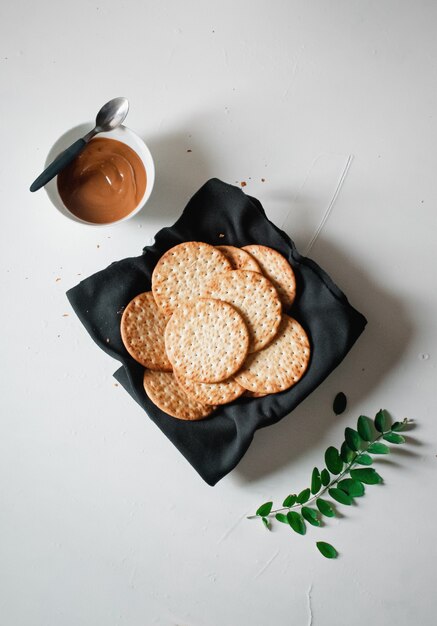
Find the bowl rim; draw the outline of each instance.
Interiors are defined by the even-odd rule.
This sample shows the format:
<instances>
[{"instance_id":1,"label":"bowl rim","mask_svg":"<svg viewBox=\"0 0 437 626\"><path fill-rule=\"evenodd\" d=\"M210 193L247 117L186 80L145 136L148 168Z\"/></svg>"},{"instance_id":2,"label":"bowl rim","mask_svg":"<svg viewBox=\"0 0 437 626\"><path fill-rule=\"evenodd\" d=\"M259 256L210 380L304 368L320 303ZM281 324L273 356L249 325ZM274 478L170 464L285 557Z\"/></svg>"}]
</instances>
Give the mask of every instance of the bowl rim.
<instances>
[{"instance_id":1,"label":"bowl rim","mask_svg":"<svg viewBox=\"0 0 437 626\"><path fill-rule=\"evenodd\" d=\"M145 168L147 177L146 182L146 187L142 197L136 206L130 213L115 221L100 223L89 222L78 217L67 208L62 199L59 193L57 183L57 176L53 179L45 186L45 190L53 206L65 217L76 223L93 227L105 227L112 226L127 221L136 215L143 209L150 197L153 190L155 179L155 167L153 157L145 141L134 131L125 125L121 125L112 131L99 133L95 137L114 139L126 144L135 151ZM71 129L58 138L49 151L46 159L45 168L59 154L77 139L85 134L93 124L82 124Z\"/></svg>"}]
</instances>

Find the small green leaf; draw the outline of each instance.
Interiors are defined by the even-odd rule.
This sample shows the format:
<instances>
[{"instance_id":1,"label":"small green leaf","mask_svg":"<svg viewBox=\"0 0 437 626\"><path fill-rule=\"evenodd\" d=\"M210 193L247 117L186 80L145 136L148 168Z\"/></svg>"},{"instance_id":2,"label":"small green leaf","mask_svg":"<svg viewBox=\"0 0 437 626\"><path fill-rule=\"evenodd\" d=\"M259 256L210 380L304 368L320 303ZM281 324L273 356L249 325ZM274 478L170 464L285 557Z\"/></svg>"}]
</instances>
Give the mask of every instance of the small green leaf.
<instances>
[{"instance_id":1,"label":"small green leaf","mask_svg":"<svg viewBox=\"0 0 437 626\"><path fill-rule=\"evenodd\" d=\"M356 497L360 497L364 495L365 491L364 485L359 481L352 479L346 479L342 480L338 483L338 487L344 491L349 495L354 498Z\"/></svg>"},{"instance_id":2,"label":"small green leaf","mask_svg":"<svg viewBox=\"0 0 437 626\"><path fill-rule=\"evenodd\" d=\"M373 437L373 424L371 420L366 416L363 415L358 418L357 427L358 432L361 438L365 441L372 441Z\"/></svg>"},{"instance_id":3,"label":"small green leaf","mask_svg":"<svg viewBox=\"0 0 437 626\"><path fill-rule=\"evenodd\" d=\"M291 528L298 534L305 535L306 531L306 527L303 519L301 515L294 511L288 511L287 516L288 522Z\"/></svg>"},{"instance_id":4,"label":"small green leaf","mask_svg":"<svg viewBox=\"0 0 437 626\"><path fill-rule=\"evenodd\" d=\"M360 449L361 445L361 439L358 433L358 432L351 428L347 427L346 426L345 433L345 440L347 444L352 450L357 451Z\"/></svg>"},{"instance_id":5,"label":"small green leaf","mask_svg":"<svg viewBox=\"0 0 437 626\"><path fill-rule=\"evenodd\" d=\"M391 428L392 431L396 431L396 432L404 430L408 424L408 420L407 418L403 418L405 419L400 422L398 421L394 422Z\"/></svg>"},{"instance_id":6,"label":"small green leaf","mask_svg":"<svg viewBox=\"0 0 437 626\"><path fill-rule=\"evenodd\" d=\"M292 506L296 503L297 497L295 494L290 494L290 495L286 497L284 501L282 506L287 507L289 507L288 508Z\"/></svg>"},{"instance_id":7,"label":"small green leaf","mask_svg":"<svg viewBox=\"0 0 437 626\"><path fill-rule=\"evenodd\" d=\"M337 488L331 488L330 490L329 488L329 493L333 499L342 504L347 505L351 505L353 501L352 497L351 497L341 489Z\"/></svg>"},{"instance_id":8,"label":"small green leaf","mask_svg":"<svg viewBox=\"0 0 437 626\"><path fill-rule=\"evenodd\" d=\"M389 432L383 435L383 439L391 443L396 444L400 444L405 443L405 439L403 436L393 432Z\"/></svg>"},{"instance_id":9,"label":"small green leaf","mask_svg":"<svg viewBox=\"0 0 437 626\"><path fill-rule=\"evenodd\" d=\"M275 516L275 519L280 522L283 523L288 524L288 520L286 515L281 513L277 513Z\"/></svg>"},{"instance_id":10,"label":"small green leaf","mask_svg":"<svg viewBox=\"0 0 437 626\"><path fill-rule=\"evenodd\" d=\"M334 401L333 402L333 410L336 415L340 415L341 414L345 411L347 404L347 400L346 396L343 392L339 392L335 397Z\"/></svg>"},{"instance_id":11,"label":"small green leaf","mask_svg":"<svg viewBox=\"0 0 437 626\"><path fill-rule=\"evenodd\" d=\"M262 520L265 527L269 530L271 529L271 526L269 521L266 517L262 517Z\"/></svg>"},{"instance_id":12,"label":"small green leaf","mask_svg":"<svg viewBox=\"0 0 437 626\"><path fill-rule=\"evenodd\" d=\"M374 454L386 454L390 453L390 451L389 447L384 444L380 442L375 442L371 444L367 447L367 452Z\"/></svg>"},{"instance_id":13,"label":"small green leaf","mask_svg":"<svg viewBox=\"0 0 437 626\"><path fill-rule=\"evenodd\" d=\"M343 442L341 446L340 453L340 455L342 459L345 463L350 463L354 457L354 452L349 447L346 442Z\"/></svg>"},{"instance_id":14,"label":"small green leaf","mask_svg":"<svg viewBox=\"0 0 437 626\"><path fill-rule=\"evenodd\" d=\"M256 515L263 517L269 515L272 509L273 503L274 502L267 502L260 506L256 512Z\"/></svg>"},{"instance_id":15,"label":"small green leaf","mask_svg":"<svg viewBox=\"0 0 437 626\"><path fill-rule=\"evenodd\" d=\"M350 472L351 477L354 479L369 485L382 483L382 477L372 468L360 468L358 469L352 469Z\"/></svg>"},{"instance_id":16,"label":"small green leaf","mask_svg":"<svg viewBox=\"0 0 437 626\"><path fill-rule=\"evenodd\" d=\"M323 556L329 559L337 558L338 554L336 550L331 544L324 542L318 541L320 542L316 542L317 547Z\"/></svg>"},{"instance_id":17,"label":"small green leaf","mask_svg":"<svg viewBox=\"0 0 437 626\"><path fill-rule=\"evenodd\" d=\"M318 512L314 509L305 506L301 508L301 513L305 520L314 526L319 526L321 525L320 521L318 517Z\"/></svg>"},{"instance_id":18,"label":"small green leaf","mask_svg":"<svg viewBox=\"0 0 437 626\"><path fill-rule=\"evenodd\" d=\"M381 409L376 415L374 422L376 428L379 432L384 433L390 429L390 418L386 410Z\"/></svg>"},{"instance_id":19,"label":"small green leaf","mask_svg":"<svg viewBox=\"0 0 437 626\"><path fill-rule=\"evenodd\" d=\"M311 480L311 494L315 494L320 490L321 486L321 480L320 473L317 467L316 466L313 470Z\"/></svg>"},{"instance_id":20,"label":"small green leaf","mask_svg":"<svg viewBox=\"0 0 437 626\"><path fill-rule=\"evenodd\" d=\"M306 488L299 493L297 497L297 501L299 504L303 504L308 501L309 497L310 499L311 492L309 488Z\"/></svg>"},{"instance_id":21,"label":"small green leaf","mask_svg":"<svg viewBox=\"0 0 437 626\"><path fill-rule=\"evenodd\" d=\"M373 462L372 458L367 454L366 453L362 453L355 459L355 463L362 465L366 465L367 466L372 464Z\"/></svg>"},{"instance_id":22,"label":"small green leaf","mask_svg":"<svg viewBox=\"0 0 437 626\"><path fill-rule=\"evenodd\" d=\"M331 505L328 501L321 498L316 499L316 504L320 512L327 517L333 517L335 516L335 512Z\"/></svg>"},{"instance_id":23,"label":"small green leaf","mask_svg":"<svg viewBox=\"0 0 437 626\"><path fill-rule=\"evenodd\" d=\"M323 486L327 486L329 484L330 480L330 475L327 469L323 469L321 473L321 481Z\"/></svg>"},{"instance_id":24,"label":"small green leaf","mask_svg":"<svg viewBox=\"0 0 437 626\"><path fill-rule=\"evenodd\" d=\"M336 475L340 474L343 468L343 462L338 451L334 446L329 446L325 453L325 462L328 469L332 474Z\"/></svg>"}]
</instances>

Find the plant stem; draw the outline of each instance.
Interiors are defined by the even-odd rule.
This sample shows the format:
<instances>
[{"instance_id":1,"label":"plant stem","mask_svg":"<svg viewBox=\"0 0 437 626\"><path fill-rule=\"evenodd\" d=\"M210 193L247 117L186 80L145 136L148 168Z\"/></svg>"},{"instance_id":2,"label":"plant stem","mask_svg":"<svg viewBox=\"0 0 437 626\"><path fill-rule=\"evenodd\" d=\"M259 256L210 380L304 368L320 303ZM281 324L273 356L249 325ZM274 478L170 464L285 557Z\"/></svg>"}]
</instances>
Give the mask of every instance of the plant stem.
<instances>
[{"instance_id":1,"label":"plant stem","mask_svg":"<svg viewBox=\"0 0 437 626\"><path fill-rule=\"evenodd\" d=\"M322 496L346 474L347 474L355 463L357 458L362 454L366 453L368 448L374 443L379 441L386 433L380 433L375 439L369 442L365 449L356 451L355 455L343 471L337 476L326 486L322 490L315 494L306 502L302 504L297 503L290 507L284 507L270 511L270 514L264 517L271 517L280 512L287 511L308 505L317 499ZM255 519L260 517L257 515L247 516L247 519ZM386 431L391 433L391 428L390 431Z\"/></svg>"}]
</instances>

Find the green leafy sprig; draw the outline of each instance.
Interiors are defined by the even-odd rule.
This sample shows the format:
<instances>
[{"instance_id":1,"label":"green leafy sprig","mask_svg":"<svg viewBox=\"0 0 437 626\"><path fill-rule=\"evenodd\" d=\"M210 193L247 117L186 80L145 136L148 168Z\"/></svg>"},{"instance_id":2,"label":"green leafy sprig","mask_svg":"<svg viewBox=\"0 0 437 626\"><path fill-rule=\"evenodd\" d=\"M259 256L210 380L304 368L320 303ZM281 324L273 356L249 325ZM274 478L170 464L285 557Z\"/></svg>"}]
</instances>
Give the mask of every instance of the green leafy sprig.
<instances>
[{"instance_id":1,"label":"green leafy sprig","mask_svg":"<svg viewBox=\"0 0 437 626\"><path fill-rule=\"evenodd\" d=\"M400 433L409 423L408 419L391 424L390 416L386 410L380 409L373 420L365 416L358 417L356 430L348 427L345 430L345 438L339 450L331 445L325 452L325 466L321 471L316 467L312 470L310 486L295 494L289 494L284 500L281 508L273 509L273 502L266 502L259 507L255 515L251 515L247 519L260 519L265 527L270 531L272 518L289 526L294 532L305 536L307 523L313 526L322 526L322 516L333 517L337 514L334 504L323 497L326 493L337 503L348 506L352 504L357 497L362 497L365 493L365 485L381 484L383 480L379 473L372 467L373 459L371 455L389 454L390 448L383 441L393 444L405 444L405 439ZM335 548L328 543L319 541L316 544L321 554L327 558L336 558L338 554Z\"/></svg>"}]
</instances>

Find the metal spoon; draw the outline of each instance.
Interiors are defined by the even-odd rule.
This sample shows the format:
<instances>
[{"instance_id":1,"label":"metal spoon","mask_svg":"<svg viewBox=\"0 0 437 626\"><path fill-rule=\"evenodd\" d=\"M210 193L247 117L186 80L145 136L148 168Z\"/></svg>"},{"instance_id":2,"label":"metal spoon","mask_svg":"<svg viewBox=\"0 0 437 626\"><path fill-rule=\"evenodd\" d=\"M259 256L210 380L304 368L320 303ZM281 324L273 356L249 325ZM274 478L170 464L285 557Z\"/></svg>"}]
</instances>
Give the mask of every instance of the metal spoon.
<instances>
[{"instance_id":1,"label":"metal spoon","mask_svg":"<svg viewBox=\"0 0 437 626\"><path fill-rule=\"evenodd\" d=\"M82 138L79 139L58 156L37 178L30 187L30 191L33 193L45 185L61 171L79 154L94 135L100 132L107 132L112 130L122 124L126 117L129 109L129 103L126 98L121 97L112 99L101 108L96 117L96 124L94 128Z\"/></svg>"}]
</instances>

